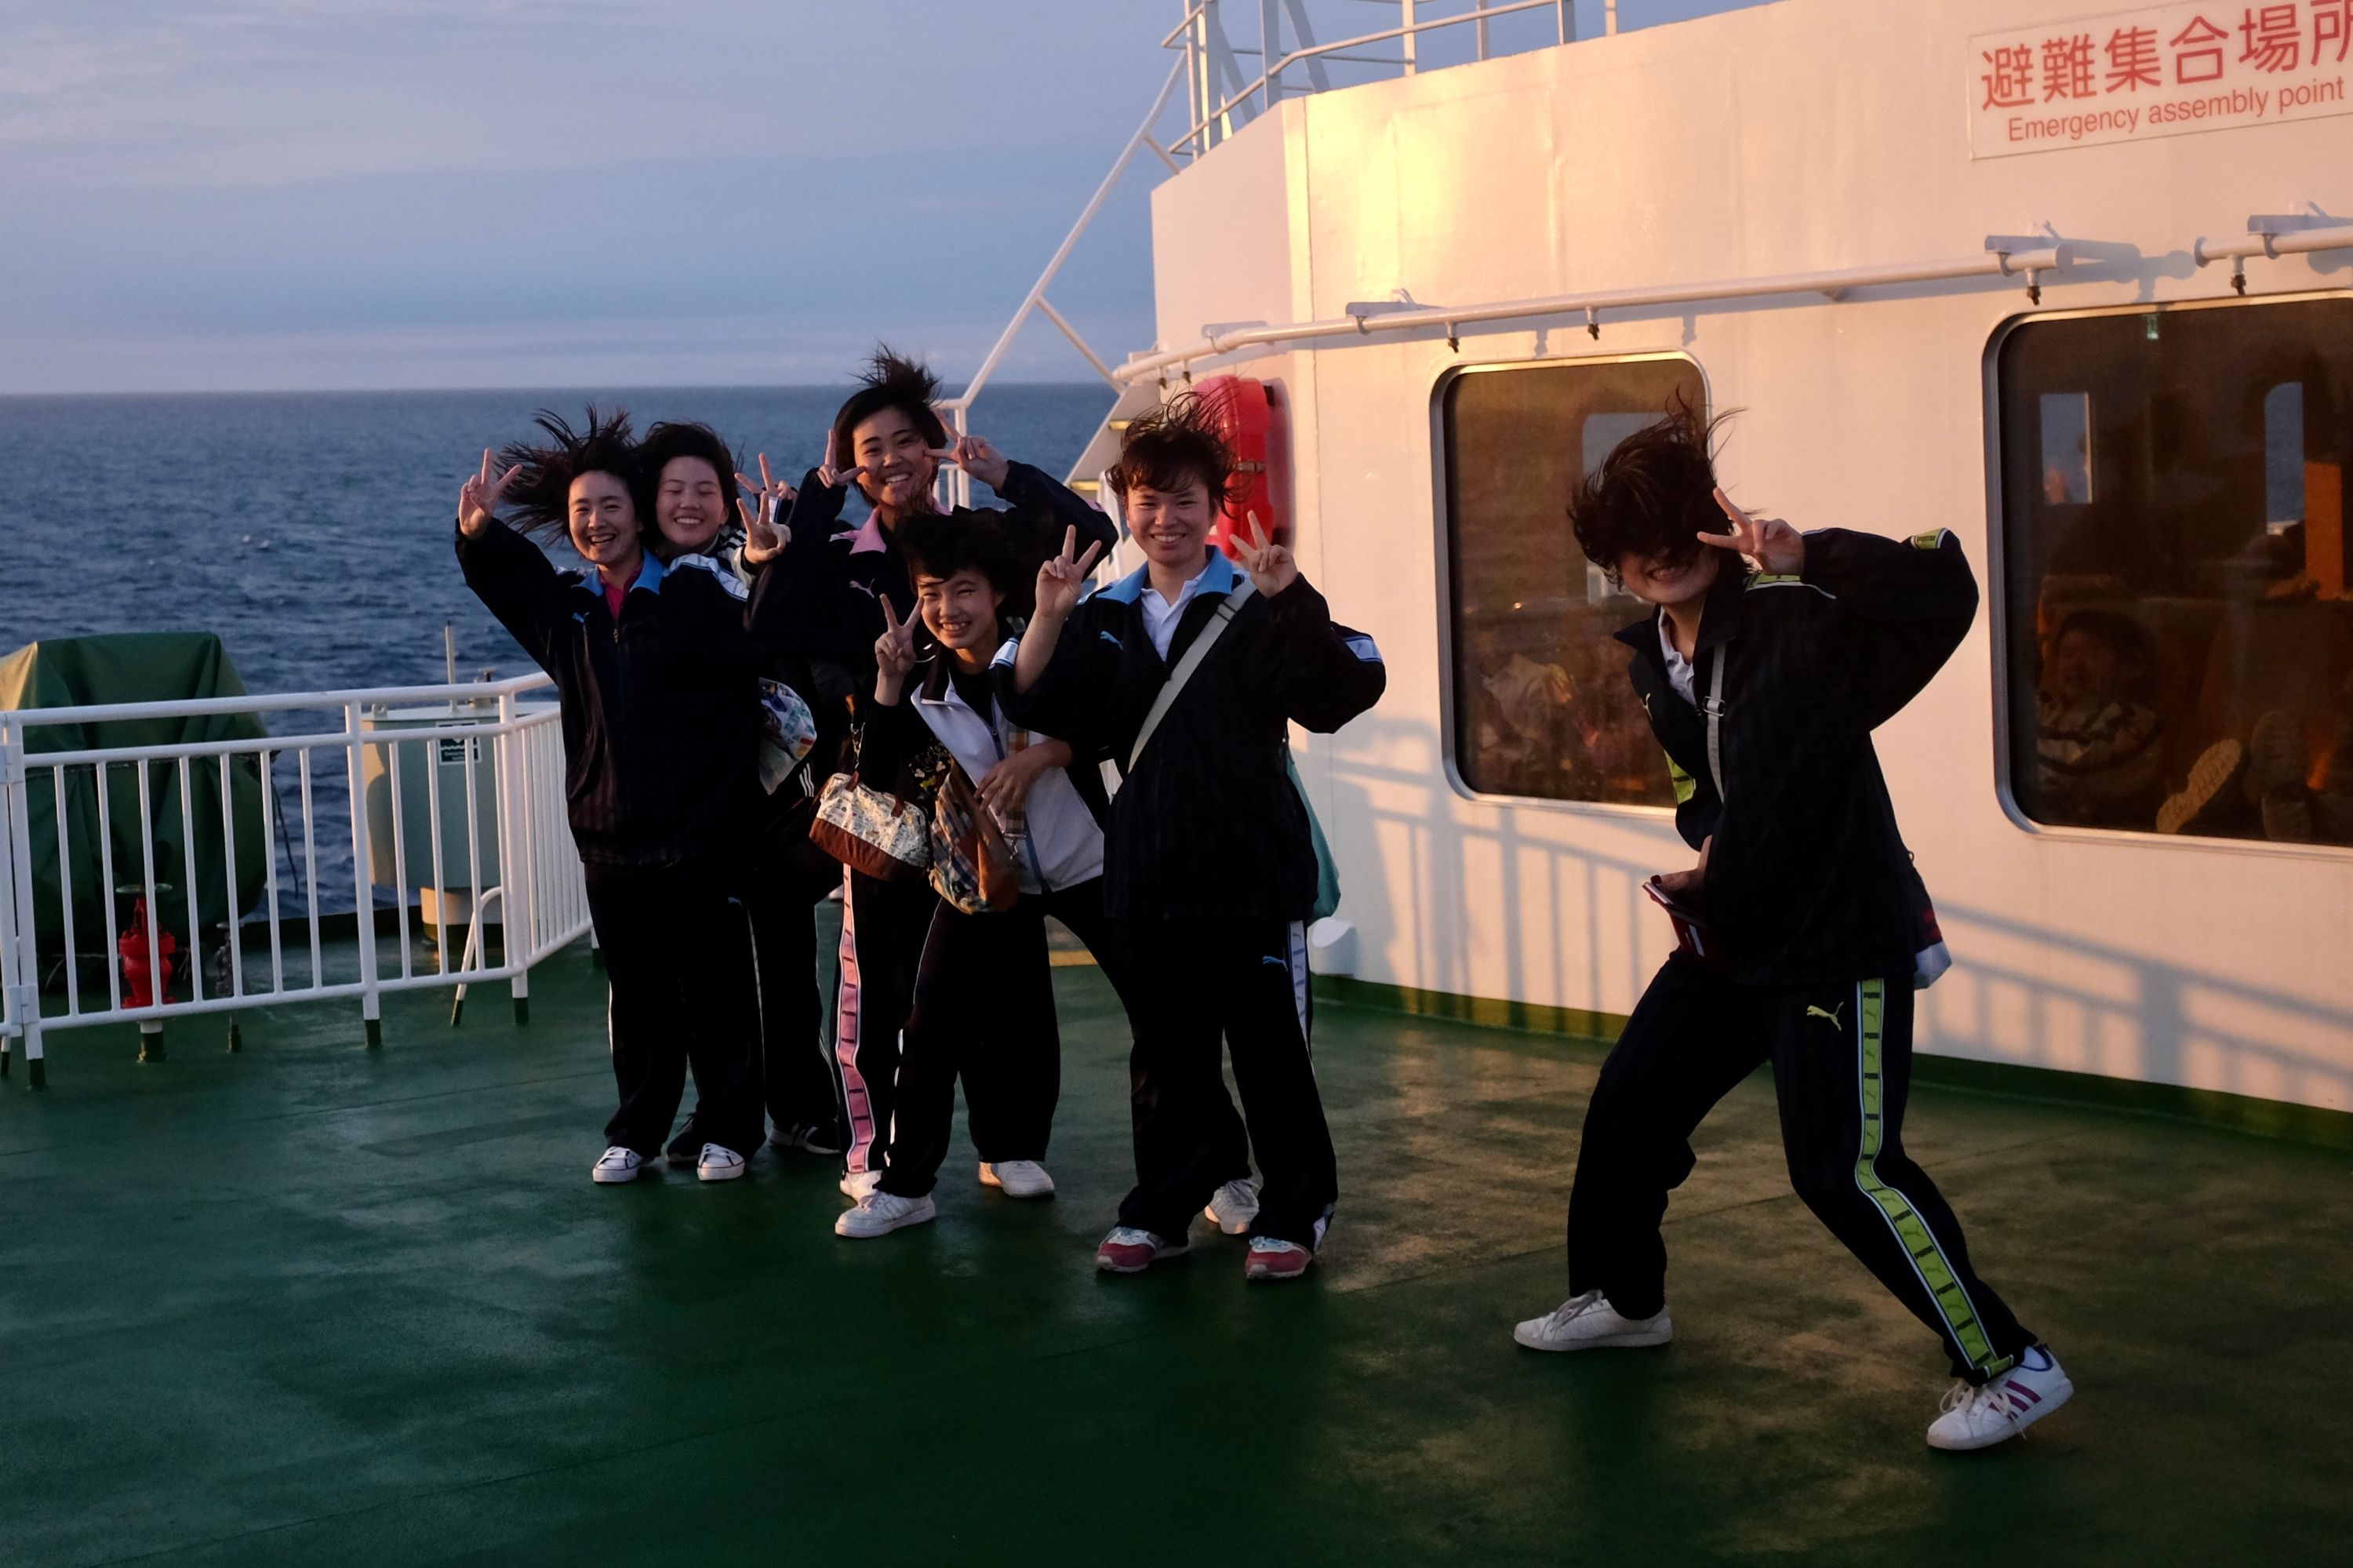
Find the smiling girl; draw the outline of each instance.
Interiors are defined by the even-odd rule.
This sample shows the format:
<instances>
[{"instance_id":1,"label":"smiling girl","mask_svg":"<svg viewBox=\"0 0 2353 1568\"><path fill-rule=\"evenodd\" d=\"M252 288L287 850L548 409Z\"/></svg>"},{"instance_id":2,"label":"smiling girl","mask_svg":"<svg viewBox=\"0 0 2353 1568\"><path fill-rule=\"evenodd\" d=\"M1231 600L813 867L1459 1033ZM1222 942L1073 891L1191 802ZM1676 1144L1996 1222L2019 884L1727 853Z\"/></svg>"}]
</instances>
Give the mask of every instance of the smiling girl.
<instances>
[{"instance_id":1,"label":"smiling girl","mask_svg":"<svg viewBox=\"0 0 2353 1568\"><path fill-rule=\"evenodd\" d=\"M1014 588L1008 613L1025 611L1029 578L1069 535L1108 549L1115 536L1109 518L1038 469L1008 460L987 440L968 435L953 441L934 405L940 387L928 369L885 348L878 349L855 392L837 413L820 464L804 478L789 514L783 567L798 606L792 632L796 654L851 668L861 715L874 688L875 645L890 620L903 624L916 620L916 595L899 533L908 519L936 514L953 526L985 523L1001 539ZM856 1200L876 1190L888 1160L900 1036L912 1000L934 897L922 883L886 883L847 869L834 1046L849 1123L843 1193ZM943 462L961 467L1008 503L1003 509L939 509L933 493ZM861 524L843 527L841 515L854 489L872 508Z\"/></svg>"}]
</instances>

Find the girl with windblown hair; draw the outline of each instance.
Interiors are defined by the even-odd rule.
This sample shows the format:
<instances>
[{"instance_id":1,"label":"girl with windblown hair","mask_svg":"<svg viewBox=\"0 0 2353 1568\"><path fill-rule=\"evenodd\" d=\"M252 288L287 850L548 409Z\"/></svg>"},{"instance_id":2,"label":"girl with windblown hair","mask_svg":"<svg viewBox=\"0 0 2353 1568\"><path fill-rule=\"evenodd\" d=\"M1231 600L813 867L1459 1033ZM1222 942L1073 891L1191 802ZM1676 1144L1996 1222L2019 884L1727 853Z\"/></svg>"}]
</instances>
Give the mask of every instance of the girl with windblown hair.
<instances>
[{"instance_id":1,"label":"girl with windblown hair","mask_svg":"<svg viewBox=\"0 0 2353 1568\"><path fill-rule=\"evenodd\" d=\"M753 1054L758 1035L752 948L739 884L737 841L757 801L758 673L786 610L781 580L765 568L779 548L775 530L756 519L744 556L759 576L748 596L732 591L713 571L668 567L649 547L654 505L626 415L590 410L580 432L552 413L539 416L544 442L507 447L501 467L490 450L459 493L456 548L468 585L556 683L560 695L569 821L585 865L587 900L610 982L609 1033L619 1101L591 1177L601 1183L631 1181L668 1137L691 1059L701 1094L698 1173L704 1181L740 1177L763 1129ZM561 572L532 540L496 516L503 501L528 534L566 537L588 569Z\"/></svg>"},{"instance_id":2,"label":"girl with windblown hair","mask_svg":"<svg viewBox=\"0 0 2353 1568\"><path fill-rule=\"evenodd\" d=\"M1008 503L1003 509L948 509L950 519L984 522L1003 542L1021 602L1006 604L1007 614L1027 613L1027 581L1073 530L1080 543L1110 547L1115 537L1110 518L1038 469L1009 461L982 437L951 435L934 406L940 385L925 367L881 346L834 420L820 463L803 479L790 513L782 570L794 585L793 653L848 667L861 708L875 689L875 644L886 630L885 601L897 623L916 621L916 597L897 529L910 516L943 512L933 493L942 463L954 464L991 488ZM925 883L885 883L846 869L835 1047L849 1123L844 1193L860 1200L877 1189L887 1159L901 1031L912 1002L916 970L936 900ZM1013 1195L1043 1196L1053 1185L1040 1166L1043 1143L983 1150L982 1180ZM1050 765L1042 747L1011 755L976 786L1002 813L1018 812L1032 780ZM1013 1124L1042 1129L1050 1123L1055 1079L1039 1079L1046 1103ZM872 509L860 524L842 523L853 489Z\"/></svg>"}]
</instances>

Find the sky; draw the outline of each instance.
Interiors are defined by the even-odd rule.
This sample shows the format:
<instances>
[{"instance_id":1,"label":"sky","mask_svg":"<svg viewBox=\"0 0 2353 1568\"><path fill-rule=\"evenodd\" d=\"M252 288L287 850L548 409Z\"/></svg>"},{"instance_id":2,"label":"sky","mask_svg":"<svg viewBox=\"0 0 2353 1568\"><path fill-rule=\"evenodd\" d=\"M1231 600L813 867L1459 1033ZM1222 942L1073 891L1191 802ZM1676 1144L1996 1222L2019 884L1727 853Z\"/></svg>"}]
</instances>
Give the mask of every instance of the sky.
<instances>
[{"instance_id":1,"label":"sky","mask_svg":"<svg viewBox=\"0 0 2353 1568\"><path fill-rule=\"evenodd\" d=\"M1175 58L1156 46L1182 9L1176 0L0 0L0 393L771 384L834 381L880 337L931 357L953 380L976 366L1148 106ZM1148 342L1152 326L1147 193L1161 166L1148 154L1108 205L1050 296L1111 361ZM1016 379L1084 379L1092 373L1048 323L1035 322L1000 373ZM1713 9L1703 0L1646 0L1654 12Z\"/></svg>"}]
</instances>

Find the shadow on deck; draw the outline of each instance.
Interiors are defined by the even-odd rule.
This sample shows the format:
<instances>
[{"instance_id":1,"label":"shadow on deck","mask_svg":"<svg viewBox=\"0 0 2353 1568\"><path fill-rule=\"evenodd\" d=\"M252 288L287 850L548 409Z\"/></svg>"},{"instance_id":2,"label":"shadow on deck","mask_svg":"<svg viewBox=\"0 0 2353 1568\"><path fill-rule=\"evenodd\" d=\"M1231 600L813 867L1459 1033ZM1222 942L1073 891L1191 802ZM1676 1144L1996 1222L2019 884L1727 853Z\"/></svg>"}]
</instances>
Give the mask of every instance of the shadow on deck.
<instances>
[{"instance_id":1,"label":"shadow on deck","mask_svg":"<svg viewBox=\"0 0 2353 1568\"><path fill-rule=\"evenodd\" d=\"M1670 1214L1678 1341L1658 1353L1546 1358L1516 1349L1509 1328L1561 1296L1560 1216L1597 1046L1341 1007L1319 1014L1319 1067L1341 1151L1344 1200L1323 1265L1302 1286L1244 1287L1239 1242L1198 1232L1191 1258L1134 1280L1097 1277L1088 1260L1127 1177L1123 1029L1098 973L1059 969L1067 1044L1052 1203L1008 1202L951 1164L936 1224L871 1243L839 1241L830 1162L762 1154L746 1181L706 1189L682 1174L598 1190L586 1180L609 1103L599 978L578 948L538 970L527 1029L496 999L451 1033L444 998L390 1000L381 1053L359 1051L355 1007L248 1013L242 1055L217 1054L217 1029L177 1025L170 1061L141 1066L127 1028L60 1035L44 1094L0 1093L0 1394L8 1453L0 1560L29 1563L661 1561L1060 1562L2087 1562L2318 1560L2340 1547L2353 1418L2337 1387L2353 1342L2353 1155L2151 1118L1921 1087L1907 1139L1955 1201L1986 1274L2068 1360L2080 1396L2028 1440L1976 1456L1933 1455L1920 1439L1945 1382L1938 1350L1788 1195L1767 1079L1743 1086L1702 1134L1702 1163Z\"/></svg>"}]
</instances>

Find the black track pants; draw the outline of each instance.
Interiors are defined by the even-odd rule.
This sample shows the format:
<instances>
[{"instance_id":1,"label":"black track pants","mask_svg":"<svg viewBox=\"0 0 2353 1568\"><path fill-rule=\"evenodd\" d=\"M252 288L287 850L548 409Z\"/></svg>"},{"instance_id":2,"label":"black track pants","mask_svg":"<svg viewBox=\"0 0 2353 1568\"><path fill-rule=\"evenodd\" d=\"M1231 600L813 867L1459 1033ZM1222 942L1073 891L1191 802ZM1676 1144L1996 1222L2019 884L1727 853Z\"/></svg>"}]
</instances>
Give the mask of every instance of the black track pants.
<instances>
[{"instance_id":1,"label":"black track pants","mask_svg":"<svg viewBox=\"0 0 2353 1568\"><path fill-rule=\"evenodd\" d=\"M1116 963L1105 955L1100 878L1068 888L1023 896L1003 912L969 916L939 900L923 947L913 1006L903 1034L890 1160L881 1188L898 1196L919 1197L931 1192L951 1147L956 1080L963 1078L971 1137L981 1159L991 1163L1044 1159L1059 1095L1060 1048L1045 923L1049 915L1060 919L1095 954L1117 989Z\"/></svg>"},{"instance_id":2,"label":"black track pants","mask_svg":"<svg viewBox=\"0 0 2353 1568\"><path fill-rule=\"evenodd\" d=\"M1134 1033L1131 1082L1137 1182L1120 1206L1120 1224L1180 1239L1219 1185L1248 1169L1220 1071L1220 1037L1229 1052L1262 1181L1260 1211L1251 1234L1318 1247L1337 1202L1336 1165L1308 1049L1310 1013L1304 928L1303 923L1231 918L1115 920L1111 932Z\"/></svg>"},{"instance_id":3,"label":"black track pants","mask_svg":"<svg viewBox=\"0 0 2353 1568\"><path fill-rule=\"evenodd\" d=\"M824 1042L824 996L817 977L817 906L841 880L840 866L803 838L796 844L765 845L752 854L747 898L756 951L762 1023L761 1091L770 1118L779 1130L807 1124L838 1130L843 1120L836 1071Z\"/></svg>"},{"instance_id":4,"label":"black track pants","mask_svg":"<svg viewBox=\"0 0 2353 1568\"><path fill-rule=\"evenodd\" d=\"M913 1002L921 955L938 899L924 879L883 882L843 868L845 885L836 1001L835 1059L846 1113L846 1167L853 1173L883 1169L892 1140L902 1031Z\"/></svg>"},{"instance_id":5,"label":"black track pants","mask_svg":"<svg viewBox=\"0 0 2353 1568\"><path fill-rule=\"evenodd\" d=\"M2036 1340L1972 1269L1959 1224L1932 1181L1904 1152L1900 1132L1909 1081L1914 995L1908 978L1785 988L1736 987L1678 955L1653 979L1603 1068L1586 1117L1567 1224L1571 1292L1600 1288L1619 1313L1646 1318L1663 1307L1667 1255L1660 1231L1670 1192L1688 1176L1695 1160L1688 1139L1711 1107L1763 1061L1773 1065L1788 1169L1797 1193L1841 1242L1945 1344L1957 1375L1977 1383L2004 1370Z\"/></svg>"},{"instance_id":6,"label":"black track pants","mask_svg":"<svg viewBox=\"0 0 2353 1568\"><path fill-rule=\"evenodd\" d=\"M607 1140L652 1158L660 1152L676 1114L691 1061L699 1088L702 1137L749 1157L762 1137L755 1060L759 1034L750 929L732 868L710 860L687 860L659 866L589 863L585 866L587 900L609 982L609 1036L620 1105L606 1128Z\"/></svg>"}]
</instances>

